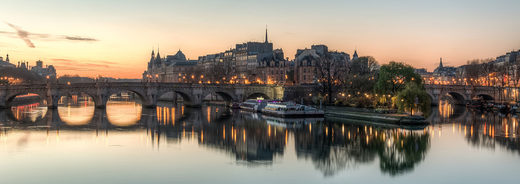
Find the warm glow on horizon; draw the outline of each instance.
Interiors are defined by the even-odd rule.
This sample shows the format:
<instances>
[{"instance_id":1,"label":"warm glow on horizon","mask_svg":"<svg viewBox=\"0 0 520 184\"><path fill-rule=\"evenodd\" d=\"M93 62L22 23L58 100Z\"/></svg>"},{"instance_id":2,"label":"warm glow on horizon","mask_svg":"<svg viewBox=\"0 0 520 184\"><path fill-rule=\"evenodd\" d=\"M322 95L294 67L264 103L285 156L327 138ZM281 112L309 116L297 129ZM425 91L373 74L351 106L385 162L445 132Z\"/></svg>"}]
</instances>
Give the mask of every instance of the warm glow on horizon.
<instances>
[{"instance_id":1,"label":"warm glow on horizon","mask_svg":"<svg viewBox=\"0 0 520 184\"><path fill-rule=\"evenodd\" d=\"M56 0L44 2L33 0L29 2L9 1L2 3L0 30L0 57L9 54L12 63L27 61L32 65L39 59L56 67L59 76L68 74L94 77L99 75L120 78L140 78L147 65L152 49L159 49L162 57L181 49L188 58L196 60L199 56L221 52L233 48L235 44L250 41L263 41L266 24L269 31L269 41L274 43L274 48L282 48L286 57L293 59L297 49L308 48L314 44L326 44L330 49L346 52L352 56L355 49L362 56L373 56L381 63L392 61L402 61L415 67L433 70L442 56L446 65L461 65L472 59L483 58L494 58L507 52L520 49L520 24L516 24L519 14L520 1L476 1L462 0L454 2L450 0L430 1L387 1L367 2L334 0L322 1L246 1L164 1L160 0L128 2L110 1L68 1ZM8 23L12 24L30 33L29 38L34 45L34 49L28 46Z\"/></svg>"}]
</instances>

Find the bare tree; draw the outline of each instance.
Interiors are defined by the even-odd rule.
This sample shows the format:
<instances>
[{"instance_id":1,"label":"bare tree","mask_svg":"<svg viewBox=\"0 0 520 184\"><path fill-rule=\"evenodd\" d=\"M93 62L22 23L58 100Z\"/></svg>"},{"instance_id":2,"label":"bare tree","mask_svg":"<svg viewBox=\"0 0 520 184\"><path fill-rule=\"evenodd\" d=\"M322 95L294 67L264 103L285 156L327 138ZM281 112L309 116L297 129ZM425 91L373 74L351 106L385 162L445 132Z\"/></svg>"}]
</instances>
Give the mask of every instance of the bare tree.
<instances>
[{"instance_id":1,"label":"bare tree","mask_svg":"<svg viewBox=\"0 0 520 184\"><path fill-rule=\"evenodd\" d=\"M343 76L343 80L345 81L344 89L349 93L353 94L357 92L363 93L368 92L372 92L374 87L377 75L377 71L380 67L376 60L370 56L365 57L361 57L348 63L347 67Z\"/></svg>"},{"instance_id":2,"label":"bare tree","mask_svg":"<svg viewBox=\"0 0 520 184\"><path fill-rule=\"evenodd\" d=\"M226 83L230 81L233 77L237 75L235 68L232 62L233 61L225 61L221 62L218 62L211 64L208 71L204 72L206 74L207 80L209 80L216 83Z\"/></svg>"},{"instance_id":3,"label":"bare tree","mask_svg":"<svg viewBox=\"0 0 520 184\"><path fill-rule=\"evenodd\" d=\"M333 96L341 87L344 83L343 76L346 72L346 61L339 60L334 58L329 54L325 54L317 59L316 66L316 74L318 86L317 89L320 93L327 95L327 102L332 104Z\"/></svg>"}]
</instances>

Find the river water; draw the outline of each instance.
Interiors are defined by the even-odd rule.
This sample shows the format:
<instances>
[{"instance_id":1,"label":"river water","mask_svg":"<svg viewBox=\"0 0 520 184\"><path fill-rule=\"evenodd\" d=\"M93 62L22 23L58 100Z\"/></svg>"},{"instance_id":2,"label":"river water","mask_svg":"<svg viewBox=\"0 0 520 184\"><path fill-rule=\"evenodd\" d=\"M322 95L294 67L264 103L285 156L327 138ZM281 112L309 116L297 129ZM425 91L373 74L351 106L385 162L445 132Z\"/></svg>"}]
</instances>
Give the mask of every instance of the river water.
<instances>
[{"instance_id":1,"label":"river water","mask_svg":"<svg viewBox=\"0 0 520 184\"><path fill-rule=\"evenodd\" d=\"M473 112L465 108L444 104L434 108L429 120L432 125L411 130L394 127L385 127L334 120L308 119L291 122L286 122L256 114L231 110L221 106L205 106L196 109L165 103L154 109L143 109L140 104L132 101L111 101L105 109L95 109L92 102L86 101L61 106L56 110L47 109L38 103L14 107L0 112L0 183L19 183L208 183L435 183L515 183L519 180L516 175L520 167L519 118L515 116Z\"/></svg>"}]
</instances>

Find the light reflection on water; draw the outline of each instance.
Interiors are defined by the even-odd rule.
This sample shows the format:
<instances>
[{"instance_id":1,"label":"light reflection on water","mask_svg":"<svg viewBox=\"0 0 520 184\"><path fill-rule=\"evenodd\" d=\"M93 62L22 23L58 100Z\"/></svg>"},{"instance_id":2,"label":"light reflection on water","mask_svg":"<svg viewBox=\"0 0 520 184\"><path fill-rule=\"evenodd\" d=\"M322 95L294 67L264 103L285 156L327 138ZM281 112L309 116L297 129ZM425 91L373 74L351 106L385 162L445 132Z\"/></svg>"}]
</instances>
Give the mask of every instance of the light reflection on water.
<instances>
[{"instance_id":1,"label":"light reflection on water","mask_svg":"<svg viewBox=\"0 0 520 184\"><path fill-rule=\"evenodd\" d=\"M139 103L115 101L110 103L105 110L93 108L91 102L85 106L65 106L45 112L45 116L30 123L22 123L9 117L5 111L0 112L0 121L3 127L0 137L3 149L0 153L0 172L9 176L2 178L7 183L31 183L30 178L22 177L21 173L35 173L40 176L37 183L51 183L56 177L65 182L86 183L101 181L108 183L170 183L174 181L214 183L234 183L246 180L250 183L281 182L286 181L306 183L342 183L346 181L369 183L416 183L420 183L501 182L516 181L515 175L520 157L518 117L490 113L482 114L460 107L444 104L436 108L429 119L433 124L423 129L415 130L350 123L316 120L303 120L294 126L288 126L278 120L252 113L233 111L221 106L204 106L198 109L186 108L181 105L163 104L155 109L143 109ZM97 175L96 180L85 176ZM59 174L52 170L60 170Z\"/></svg>"},{"instance_id":2,"label":"light reflection on water","mask_svg":"<svg viewBox=\"0 0 520 184\"><path fill-rule=\"evenodd\" d=\"M62 97L61 102L58 108L58 114L61 120L68 125L73 126L78 126L85 125L89 124L93 117L95 109L95 105L91 97L78 99L77 95L70 97Z\"/></svg>"},{"instance_id":3,"label":"light reflection on water","mask_svg":"<svg viewBox=\"0 0 520 184\"><path fill-rule=\"evenodd\" d=\"M134 125L140 120L142 112L142 108L141 104L134 102L114 101L116 102L111 102L107 103L106 110L108 121L112 124L116 126L130 126Z\"/></svg>"}]
</instances>

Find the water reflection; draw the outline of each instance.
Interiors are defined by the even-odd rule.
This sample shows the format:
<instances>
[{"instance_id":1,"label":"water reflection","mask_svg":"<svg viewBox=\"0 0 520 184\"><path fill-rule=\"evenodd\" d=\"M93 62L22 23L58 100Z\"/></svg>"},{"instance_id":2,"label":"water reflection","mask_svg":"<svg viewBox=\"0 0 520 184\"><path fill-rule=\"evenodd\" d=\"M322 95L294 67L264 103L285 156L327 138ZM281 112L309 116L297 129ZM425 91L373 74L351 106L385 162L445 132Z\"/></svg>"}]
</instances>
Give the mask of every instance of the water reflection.
<instances>
[{"instance_id":1,"label":"water reflection","mask_svg":"<svg viewBox=\"0 0 520 184\"><path fill-rule=\"evenodd\" d=\"M4 127L0 135L5 141L12 134L22 140L19 133L37 131L56 132L56 134L80 132L94 132L83 139L99 141L98 137L114 137L129 134L142 138L145 142L133 142L129 145L138 145L143 144L157 151L166 151L174 145L196 145L198 149L190 154L205 152L218 155L224 153L227 159L248 167L267 166L271 167L282 164L292 164L291 167L300 167L300 164L290 162L292 157L299 163L308 163L325 178L332 178L336 176L346 174L345 170L354 171L360 168L375 165L380 174L395 177L411 175L421 165L430 166L426 160L434 158L439 155L431 154L432 150L447 150L464 153L469 151L463 145L451 146L459 140L472 147L483 148L497 152L503 149L520 155L518 136L518 117L490 113L484 114L467 110L463 107L444 104L433 112L429 120L433 124L421 130L412 130L319 119L304 119L286 122L279 119L262 116L258 114L231 110L222 106L204 106L198 109L186 108L180 104L161 104L155 109L143 109L138 102L114 101L105 110L93 108L93 103L68 104L56 110L49 109L43 118L37 119L31 124L20 124L18 119L9 117L5 111L0 111L0 120ZM197 163L199 158L186 157L182 158ZM45 139L53 135L47 132ZM37 111L28 108L26 112ZM178 149L174 153L183 151ZM517 156L511 160L518 160Z\"/></svg>"},{"instance_id":2,"label":"water reflection","mask_svg":"<svg viewBox=\"0 0 520 184\"><path fill-rule=\"evenodd\" d=\"M15 119L21 122L28 123L32 123L43 118L47 111L46 102L36 94L25 94L23 95L19 95L15 97L11 103L12 107L11 106L12 115Z\"/></svg>"},{"instance_id":3,"label":"water reflection","mask_svg":"<svg viewBox=\"0 0 520 184\"><path fill-rule=\"evenodd\" d=\"M400 174L412 170L419 162L423 160L429 147L429 132L398 129L391 129L379 127L343 124L337 124L317 123L319 124L309 125L308 131L295 131L295 137L297 154L298 158L311 159L318 170L322 171L325 176L331 176L346 168L361 164L373 162L377 158L379 158L379 165L382 172L392 175Z\"/></svg>"},{"instance_id":4,"label":"water reflection","mask_svg":"<svg viewBox=\"0 0 520 184\"><path fill-rule=\"evenodd\" d=\"M138 103L134 102L120 101L112 101L114 102L109 101L107 104L106 109L108 120L111 124L118 126L130 126L134 125L141 119L142 109L142 105Z\"/></svg>"},{"instance_id":5,"label":"water reflection","mask_svg":"<svg viewBox=\"0 0 520 184\"><path fill-rule=\"evenodd\" d=\"M491 150L495 150L499 147L520 154L520 146L519 137L520 129L518 126L519 118L517 114L504 114L493 112L482 112L470 110L462 106L451 106L447 109L453 113L448 114L440 112L441 113L436 113L428 119L434 124L427 129L432 130L436 128L439 129L438 136L442 136L441 129L451 129L453 133L463 135L468 143L474 147L487 148ZM442 125L446 123L450 125Z\"/></svg>"},{"instance_id":6,"label":"water reflection","mask_svg":"<svg viewBox=\"0 0 520 184\"><path fill-rule=\"evenodd\" d=\"M88 124L93 119L94 113L95 105L92 98L88 96L82 96L75 95L71 96L65 96L60 99L58 108L58 112L60 119L68 125L75 126L79 126Z\"/></svg>"}]
</instances>

